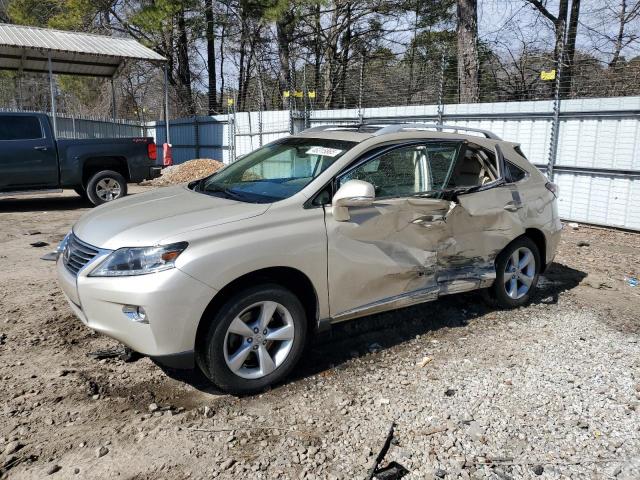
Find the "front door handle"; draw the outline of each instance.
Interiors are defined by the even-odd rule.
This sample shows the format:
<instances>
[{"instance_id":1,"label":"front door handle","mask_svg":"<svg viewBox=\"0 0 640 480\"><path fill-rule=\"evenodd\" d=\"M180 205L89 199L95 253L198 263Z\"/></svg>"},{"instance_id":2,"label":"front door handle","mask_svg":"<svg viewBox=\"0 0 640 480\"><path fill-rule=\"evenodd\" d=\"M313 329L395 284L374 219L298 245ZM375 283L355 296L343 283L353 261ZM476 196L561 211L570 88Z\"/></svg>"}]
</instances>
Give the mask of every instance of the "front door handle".
<instances>
[{"instance_id":1,"label":"front door handle","mask_svg":"<svg viewBox=\"0 0 640 480\"><path fill-rule=\"evenodd\" d=\"M46 146L37 146L33 147L34 150L43 151L47 151L48 149L48 147Z\"/></svg>"},{"instance_id":2,"label":"front door handle","mask_svg":"<svg viewBox=\"0 0 640 480\"><path fill-rule=\"evenodd\" d=\"M423 224L444 223L445 221L445 216L443 215L426 215L418 218L412 221L413 224Z\"/></svg>"},{"instance_id":3,"label":"front door handle","mask_svg":"<svg viewBox=\"0 0 640 480\"><path fill-rule=\"evenodd\" d=\"M504 209L511 212L515 212L520 209L524 207L523 206L522 204L517 204L514 202L508 202L504 207Z\"/></svg>"}]
</instances>

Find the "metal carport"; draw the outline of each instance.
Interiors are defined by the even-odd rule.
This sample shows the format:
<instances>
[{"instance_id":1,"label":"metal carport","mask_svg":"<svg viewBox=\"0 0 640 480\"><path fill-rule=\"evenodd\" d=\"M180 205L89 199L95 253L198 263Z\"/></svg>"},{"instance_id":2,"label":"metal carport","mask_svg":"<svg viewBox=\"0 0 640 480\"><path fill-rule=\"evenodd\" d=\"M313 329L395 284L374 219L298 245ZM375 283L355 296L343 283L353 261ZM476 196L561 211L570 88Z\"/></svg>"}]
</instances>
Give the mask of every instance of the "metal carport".
<instances>
[{"instance_id":1,"label":"metal carport","mask_svg":"<svg viewBox=\"0 0 640 480\"><path fill-rule=\"evenodd\" d=\"M113 86L113 79L128 61L146 61L164 68L164 113L167 127L166 142L170 144L168 128L168 93L166 59L157 53L133 39L8 24L0 24L0 69L22 72L48 73L51 99L51 111L54 130L56 133L56 102L54 89L53 74L63 74L111 78L112 94L112 113L115 121L116 114L115 93Z\"/></svg>"}]
</instances>

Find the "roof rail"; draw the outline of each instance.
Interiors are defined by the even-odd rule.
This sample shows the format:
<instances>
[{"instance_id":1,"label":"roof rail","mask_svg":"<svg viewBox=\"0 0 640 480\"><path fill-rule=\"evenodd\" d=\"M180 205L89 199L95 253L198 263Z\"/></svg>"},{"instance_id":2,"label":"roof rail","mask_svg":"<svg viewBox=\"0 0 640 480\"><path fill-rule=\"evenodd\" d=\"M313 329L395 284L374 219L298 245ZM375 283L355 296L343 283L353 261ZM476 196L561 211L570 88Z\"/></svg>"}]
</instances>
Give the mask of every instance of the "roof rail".
<instances>
[{"instance_id":1,"label":"roof rail","mask_svg":"<svg viewBox=\"0 0 640 480\"><path fill-rule=\"evenodd\" d=\"M479 133L489 139L498 140L502 139L492 132L487 130L461 126L455 125L447 125L420 123L386 123L382 124L374 123L362 123L364 124L323 125L306 129L300 133L327 131L351 131L371 133L375 136L383 135L405 131L434 130L442 131L448 130Z\"/></svg>"},{"instance_id":2,"label":"roof rail","mask_svg":"<svg viewBox=\"0 0 640 480\"><path fill-rule=\"evenodd\" d=\"M453 125L434 124L414 123L404 123L400 124L391 124L383 127L372 134L376 136L394 133L409 130L432 130L434 129L439 131L446 130L463 131L479 133L485 136L486 138L496 140L501 140L501 138L492 132L487 130L461 126Z\"/></svg>"},{"instance_id":3,"label":"roof rail","mask_svg":"<svg viewBox=\"0 0 640 480\"><path fill-rule=\"evenodd\" d=\"M337 125L324 125L308 128L299 133L313 132L328 131L341 131L345 130L347 131L360 130L358 129L364 125L362 124L351 124Z\"/></svg>"}]
</instances>

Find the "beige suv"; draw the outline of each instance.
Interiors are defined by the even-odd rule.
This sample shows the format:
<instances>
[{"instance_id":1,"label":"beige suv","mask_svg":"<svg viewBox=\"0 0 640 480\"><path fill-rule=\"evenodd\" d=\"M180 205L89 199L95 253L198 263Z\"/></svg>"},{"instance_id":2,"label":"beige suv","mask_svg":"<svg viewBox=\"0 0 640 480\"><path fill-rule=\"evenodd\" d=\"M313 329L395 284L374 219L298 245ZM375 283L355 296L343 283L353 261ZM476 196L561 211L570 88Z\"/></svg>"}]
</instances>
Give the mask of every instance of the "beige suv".
<instances>
[{"instance_id":1,"label":"beige suv","mask_svg":"<svg viewBox=\"0 0 640 480\"><path fill-rule=\"evenodd\" d=\"M88 326L174 368L197 365L220 389L236 393L255 392L283 379L297 363L310 336L338 322L436 299L443 295L481 289L498 305L509 308L527 304L540 274L554 257L562 228L556 209L556 187L525 159L517 144L502 141L490 132L438 125L406 124L317 127L274 142L251 153L213 175L186 185L164 188L118 200L86 213L61 244L57 268L59 282L77 316Z\"/></svg>"}]
</instances>

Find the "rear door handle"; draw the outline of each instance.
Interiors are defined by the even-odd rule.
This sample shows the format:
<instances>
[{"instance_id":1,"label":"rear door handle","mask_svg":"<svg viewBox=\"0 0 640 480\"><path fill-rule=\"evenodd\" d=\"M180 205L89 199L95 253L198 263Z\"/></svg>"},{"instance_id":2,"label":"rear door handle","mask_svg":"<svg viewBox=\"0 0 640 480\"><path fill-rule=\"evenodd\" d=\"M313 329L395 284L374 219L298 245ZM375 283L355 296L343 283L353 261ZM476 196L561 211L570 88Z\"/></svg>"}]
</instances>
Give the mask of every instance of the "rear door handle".
<instances>
[{"instance_id":1,"label":"rear door handle","mask_svg":"<svg viewBox=\"0 0 640 480\"><path fill-rule=\"evenodd\" d=\"M48 149L48 147L46 146L37 146L33 147L34 150L43 151L47 151Z\"/></svg>"},{"instance_id":2,"label":"rear door handle","mask_svg":"<svg viewBox=\"0 0 640 480\"><path fill-rule=\"evenodd\" d=\"M511 212L515 212L520 209L524 207L523 206L522 204L517 204L514 202L508 202L504 207L504 209Z\"/></svg>"},{"instance_id":3,"label":"rear door handle","mask_svg":"<svg viewBox=\"0 0 640 480\"><path fill-rule=\"evenodd\" d=\"M412 221L413 224L423 224L444 223L445 221L445 216L443 215L426 215L418 218Z\"/></svg>"}]
</instances>

